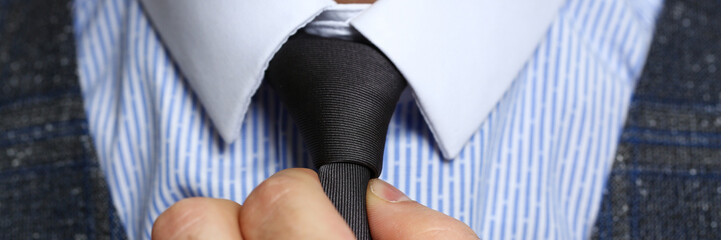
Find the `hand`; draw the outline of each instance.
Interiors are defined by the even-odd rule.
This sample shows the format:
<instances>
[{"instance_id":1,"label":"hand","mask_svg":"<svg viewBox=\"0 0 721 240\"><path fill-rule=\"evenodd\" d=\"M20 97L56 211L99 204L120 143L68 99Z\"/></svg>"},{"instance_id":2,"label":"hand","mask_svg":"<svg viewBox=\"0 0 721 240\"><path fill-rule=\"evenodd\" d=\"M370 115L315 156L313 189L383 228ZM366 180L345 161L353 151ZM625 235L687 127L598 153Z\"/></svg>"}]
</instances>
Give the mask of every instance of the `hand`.
<instances>
[{"instance_id":1,"label":"hand","mask_svg":"<svg viewBox=\"0 0 721 240\"><path fill-rule=\"evenodd\" d=\"M159 216L153 227L152 239L168 239L354 239L353 233L336 210L323 191L316 173L308 169L287 169L277 173L258 186L248 197L243 206L228 200L205 198L190 198L179 201ZM370 180L367 195L367 205L370 228L373 239L379 240L388 239L479 239L471 229L462 222L410 200L397 189L378 179Z\"/></svg>"},{"instance_id":2,"label":"hand","mask_svg":"<svg viewBox=\"0 0 721 240\"><path fill-rule=\"evenodd\" d=\"M371 4L375 2L377 0L335 0L337 3L342 4L362 3L371 3Z\"/></svg>"}]
</instances>

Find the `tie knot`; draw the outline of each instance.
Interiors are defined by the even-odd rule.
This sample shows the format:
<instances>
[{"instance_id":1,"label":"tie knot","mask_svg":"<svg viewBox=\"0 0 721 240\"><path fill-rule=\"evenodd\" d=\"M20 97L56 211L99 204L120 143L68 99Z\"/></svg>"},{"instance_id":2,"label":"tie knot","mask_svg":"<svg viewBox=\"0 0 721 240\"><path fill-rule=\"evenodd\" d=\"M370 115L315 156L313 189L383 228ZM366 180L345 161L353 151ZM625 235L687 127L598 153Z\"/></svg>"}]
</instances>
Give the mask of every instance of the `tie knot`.
<instances>
[{"instance_id":1,"label":"tie knot","mask_svg":"<svg viewBox=\"0 0 721 240\"><path fill-rule=\"evenodd\" d=\"M381 173L383 153L388 124L398 99L406 84L402 76L392 63L374 47L363 43L316 37L304 34L300 34L291 38L279 51L272 60L266 73L266 78L280 96L293 117L310 152L316 168L329 163L354 163L367 167L371 172L372 177L376 177Z\"/></svg>"}]
</instances>

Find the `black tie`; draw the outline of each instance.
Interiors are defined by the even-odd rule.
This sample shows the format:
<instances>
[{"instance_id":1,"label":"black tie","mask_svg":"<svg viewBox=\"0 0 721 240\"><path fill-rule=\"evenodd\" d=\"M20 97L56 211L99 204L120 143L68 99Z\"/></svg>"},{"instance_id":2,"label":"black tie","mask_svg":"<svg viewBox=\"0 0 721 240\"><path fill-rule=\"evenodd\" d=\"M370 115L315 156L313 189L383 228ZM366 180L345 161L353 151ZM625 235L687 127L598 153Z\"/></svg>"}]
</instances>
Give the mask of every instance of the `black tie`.
<instances>
[{"instance_id":1,"label":"black tie","mask_svg":"<svg viewBox=\"0 0 721 240\"><path fill-rule=\"evenodd\" d=\"M280 96L299 129L319 174L320 181L327 195L352 229L358 239L370 239L365 202L366 187L369 179L378 177L381 172L385 139L389 122L398 99L406 84L402 76L391 62L375 48L363 43L316 37L301 33L291 38L279 51L271 62L266 73L266 78Z\"/></svg>"}]
</instances>

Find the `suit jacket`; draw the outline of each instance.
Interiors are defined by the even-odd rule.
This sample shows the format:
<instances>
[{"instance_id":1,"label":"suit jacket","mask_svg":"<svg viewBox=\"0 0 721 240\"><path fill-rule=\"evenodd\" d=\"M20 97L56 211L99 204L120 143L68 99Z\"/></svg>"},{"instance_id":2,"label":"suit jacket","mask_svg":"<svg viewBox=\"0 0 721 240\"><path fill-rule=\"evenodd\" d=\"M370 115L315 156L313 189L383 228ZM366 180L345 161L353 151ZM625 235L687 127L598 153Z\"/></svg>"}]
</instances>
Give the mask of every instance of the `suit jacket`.
<instances>
[{"instance_id":1,"label":"suit jacket","mask_svg":"<svg viewBox=\"0 0 721 240\"><path fill-rule=\"evenodd\" d=\"M712 239L721 237L721 152L721 60L721 10L721 2L713 0L668 0L660 18L648 60L634 97L598 219L592 238ZM38 238L43 239L126 238L124 230L116 215L88 133L82 98L78 83L70 0L45 1L33 0L8 0L0 2L0 218L0 239Z\"/></svg>"},{"instance_id":2,"label":"suit jacket","mask_svg":"<svg viewBox=\"0 0 721 240\"><path fill-rule=\"evenodd\" d=\"M0 220L0 239L125 239L125 232L115 213L102 172L99 167L89 134L78 81L70 0L46 1L0 1Z\"/></svg>"}]
</instances>

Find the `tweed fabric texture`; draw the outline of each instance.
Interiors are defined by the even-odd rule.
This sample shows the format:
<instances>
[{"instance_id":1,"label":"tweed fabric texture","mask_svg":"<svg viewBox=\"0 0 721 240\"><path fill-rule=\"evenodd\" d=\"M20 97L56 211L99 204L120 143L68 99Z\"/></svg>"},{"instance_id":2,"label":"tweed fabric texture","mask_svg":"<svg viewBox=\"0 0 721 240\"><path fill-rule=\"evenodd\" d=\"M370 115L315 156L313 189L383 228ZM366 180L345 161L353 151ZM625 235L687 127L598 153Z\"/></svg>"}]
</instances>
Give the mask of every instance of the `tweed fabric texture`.
<instances>
[{"instance_id":1,"label":"tweed fabric texture","mask_svg":"<svg viewBox=\"0 0 721 240\"><path fill-rule=\"evenodd\" d=\"M40 1L36 0L1 0L0 6L0 239L125 239L124 229L115 214L103 175L98 165L88 131L76 70L76 60L73 31L69 0Z\"/></svg>"},{"instance_id":2,"label":"tweed fabric texture","mask_svg":"<svg viewBox=\"0 0 721 240\"><path fill-rule=\"evenodd\" d=\"M607 186L593 236L594 239L721 239L721 161L721 0L667 0L660 17L645 68L638 83L612 171Z\"/></svg>"}]
</instances>

